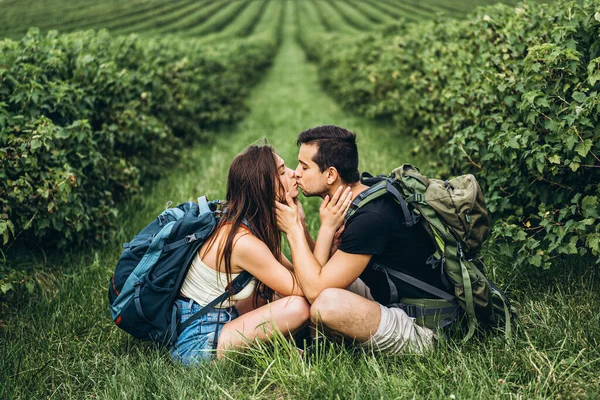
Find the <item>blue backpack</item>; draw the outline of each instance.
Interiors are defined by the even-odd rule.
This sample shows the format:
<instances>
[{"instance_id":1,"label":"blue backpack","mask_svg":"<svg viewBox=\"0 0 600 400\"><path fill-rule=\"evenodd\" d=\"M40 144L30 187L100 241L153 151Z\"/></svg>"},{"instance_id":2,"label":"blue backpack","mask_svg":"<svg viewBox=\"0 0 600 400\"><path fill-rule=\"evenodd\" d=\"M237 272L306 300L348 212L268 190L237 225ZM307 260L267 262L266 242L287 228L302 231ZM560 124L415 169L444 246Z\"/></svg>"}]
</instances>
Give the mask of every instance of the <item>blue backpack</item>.
<instances>
[{"instance_id":1,"label":"blue backpack","mask_svg":"<svg viewBox=\"0 0 600 400\"><path fill-rule=\"evenodd\" d=\"M198 203L187 202L165 210L128 243L124 244L124 248L110 282L108 292L111 316L118 327L141 340L151 340L166 345L173 344L178 334L197 319L231 296L241 291L252 278L251 274L244 272L231 282L226 291L184 322L179 325L180 313L176 301L181 286L194 256L204 242L213 232L218 222L220 201L208 202L205 196L198 198Z\"/></svg>"}]
</instances>

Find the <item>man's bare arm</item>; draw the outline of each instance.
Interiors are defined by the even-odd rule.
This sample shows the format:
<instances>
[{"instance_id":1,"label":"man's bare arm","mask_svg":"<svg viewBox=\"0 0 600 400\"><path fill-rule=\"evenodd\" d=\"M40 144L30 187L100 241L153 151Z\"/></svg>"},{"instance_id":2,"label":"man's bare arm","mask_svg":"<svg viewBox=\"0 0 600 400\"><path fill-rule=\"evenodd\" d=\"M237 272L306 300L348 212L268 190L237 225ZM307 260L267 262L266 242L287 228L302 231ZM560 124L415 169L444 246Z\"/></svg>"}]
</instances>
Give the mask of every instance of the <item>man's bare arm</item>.
<instances>
[{"instance_id":1,"label":"man's bare arm","mask_svg":"<svg viewBox=\"0 0 600 400\"><path fill-rule=\"evenodd\" d=\"M302 230L298 229L292 229L287 234L291 249L295 275L307 299L312 303L324 289L331 288L345 288L358 278L364 270L371 259L372 255L360 254L351 254L338 250L328 262L323 267L318 261L312 253L304 237Z\"/></svg>"}]
</instances>

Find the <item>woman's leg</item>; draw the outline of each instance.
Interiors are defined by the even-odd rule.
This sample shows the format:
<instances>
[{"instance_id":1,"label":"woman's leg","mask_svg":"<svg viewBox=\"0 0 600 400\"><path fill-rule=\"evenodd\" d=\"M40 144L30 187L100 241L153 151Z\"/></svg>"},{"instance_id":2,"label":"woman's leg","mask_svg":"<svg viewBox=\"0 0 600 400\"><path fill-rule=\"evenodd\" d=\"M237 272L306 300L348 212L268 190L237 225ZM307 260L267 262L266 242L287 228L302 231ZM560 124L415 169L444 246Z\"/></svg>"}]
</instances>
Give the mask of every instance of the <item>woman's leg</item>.
<instances>
[{"instance_id":1,"label":"woman's leg","mask_svg":"<svg viewBox=\"0 0 600 400\"><path fill-rule=\"evenodd\" d=\"M296 296L289 296L272 302L254 310L250 311L231 321L224 325L219 336L217 348L217 357L222 357L224 350L241 346L250 343L256 339L265 340L273 335L275 329L285 334L291 334L309 322L310 314L310 306L304 297Z\"/></svg>"},{"instance_id":2,"label":"woman's leg","mask_svg":"<svg viewBox=\"0 0 600 400\"><path fill-rule=\"evenodd\" d=\"M249 297L245 299L241 300L236 303L235 308L237 309L240 316L245 314L251 311L259 308L267 304L268 304L268 300L259 295L255 302L255 296L254 294ZM282 298L275 295L275 299Z\"/></svg>"}]
</instances>

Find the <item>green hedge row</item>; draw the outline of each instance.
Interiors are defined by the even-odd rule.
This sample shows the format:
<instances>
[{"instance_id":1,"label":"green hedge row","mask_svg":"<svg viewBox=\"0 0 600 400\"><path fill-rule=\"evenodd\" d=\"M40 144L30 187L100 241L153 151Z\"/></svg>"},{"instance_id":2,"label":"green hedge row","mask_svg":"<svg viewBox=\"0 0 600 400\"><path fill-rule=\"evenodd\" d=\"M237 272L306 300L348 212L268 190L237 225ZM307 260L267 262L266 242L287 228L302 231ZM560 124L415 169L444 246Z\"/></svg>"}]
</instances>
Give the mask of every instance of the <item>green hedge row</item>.
<instances>
[{"instance_id":1,"label":"green hedge row","mask_svg":"<svg viewBox=\"0 0 600 400\"><path fill-rule=\"evenodd\" d=\"M141 39L135 36L114 37L105 31L89 31L63 35L52 32L45 36L33 29L20 41L0 40L0 242L9 247L14 240L32 240L45 246L62 246L107 238L114 228L117 202L124 196L138 191L142 183L157 178L165 168L175 162L183 146L195 141L208 139L207 129L241 119L247 109L243 102L251 85L256 82L273 58L278 46L277 30L209 47L196 40L170 38L159 40Z\"/></svg>"},{"instance_id":2,"label":"green hedge row","mask_svg":"<svg viewBox=\"0 0 600 400\"><path fill-rule=\"evenodd\" d=\"M483 185L489 207L496 220L493 232L504 253L514 258L517 264L527 263L548 268L553 259L564 254L600 255L600 12L597 1L584 0L576 2L561 1L548 5L521 4L515 8L500 5L481 9L465 21L440 20L418 26L401 24L388 27L382 32L352 39L327 36L301 31L300 37L310 57L318 61L323 85L346 106L373 118L392 118L402 132L410 131L421 139L421 149L433 149L437 165L450 174L474 173Z\"/></svg>"}]
</instances>

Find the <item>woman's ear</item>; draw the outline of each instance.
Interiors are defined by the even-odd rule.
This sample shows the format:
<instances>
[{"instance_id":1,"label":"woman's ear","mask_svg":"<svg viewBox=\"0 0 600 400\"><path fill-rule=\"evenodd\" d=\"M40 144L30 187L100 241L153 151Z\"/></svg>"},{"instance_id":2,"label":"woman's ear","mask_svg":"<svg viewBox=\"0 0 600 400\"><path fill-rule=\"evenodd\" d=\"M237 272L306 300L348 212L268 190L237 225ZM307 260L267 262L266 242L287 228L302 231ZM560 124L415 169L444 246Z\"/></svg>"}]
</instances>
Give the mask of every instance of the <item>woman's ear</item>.
<instances>
[{"instance_id":1,"label":"woman's ear","mask_svg":"<svg viewBox=\"0 0 600 400\"><path fill-rule=\"evenodd\" d=\"M334 167L329 167L327 171L327 184L330 185L334 184L337 180L339 176L339 174L336 168Z\"/></svg>"}]
</instances>

